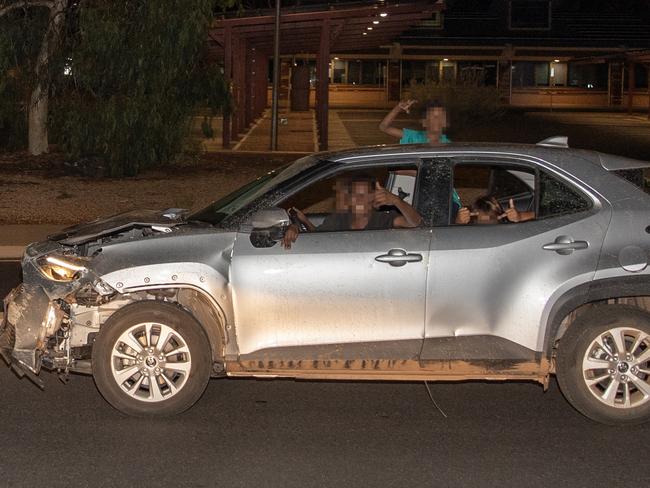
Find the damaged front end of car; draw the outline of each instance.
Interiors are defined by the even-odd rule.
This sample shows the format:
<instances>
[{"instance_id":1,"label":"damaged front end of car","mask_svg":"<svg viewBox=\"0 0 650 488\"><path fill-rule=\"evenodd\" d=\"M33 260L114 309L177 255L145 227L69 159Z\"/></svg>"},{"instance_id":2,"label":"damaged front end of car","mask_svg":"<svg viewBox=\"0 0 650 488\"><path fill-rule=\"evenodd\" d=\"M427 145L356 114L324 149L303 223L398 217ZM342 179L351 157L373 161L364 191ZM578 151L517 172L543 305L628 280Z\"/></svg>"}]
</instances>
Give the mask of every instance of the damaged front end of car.
<instances>
[{"instance_id":1,"label":"damaged front end of car","mask_svg":"<svg viewBox=\"0 0 650 488\"><path fill-rule=\"evenodd\" d=\"M109 301L116 291L94 274L90 267L91 257L80 256L74 247L68 247L52 241L46 241L28 246L22 259L23 282L9 293L4 302L4 314L0 330L0 354L19 376L26 376L42 388L42 381L37 377L42 367L67 374L77 359L83 360L85 353L78 347L71 347L70 317L91 304L94 310L101 303ZM90 360L90 351L86 354ZM85 369L82 364L79 369Z\"/></svg>"},{"instance_id":2,"label":"damaged front end of car","mask_svg":"<svg viewBox=\"0 0 650 488\"><path fill-rule=\"evenodd\" d=\"M41 367L62 372L65 379L68 372L91 373L92 344L102 322L116 310L130 301L103 280L93 269L96 260L104 248L114 243L136 241L157 236L171 235L173 230L184 224L186 211L177 207L162 211L148 210L134 210L66 228L44 241L30 244L23 253L22 264L23 282L4 299L4 314L0 327L0 354L19 376L27 376L38 385L43 386L38 377Z\"/></svg>"}]
</instances>

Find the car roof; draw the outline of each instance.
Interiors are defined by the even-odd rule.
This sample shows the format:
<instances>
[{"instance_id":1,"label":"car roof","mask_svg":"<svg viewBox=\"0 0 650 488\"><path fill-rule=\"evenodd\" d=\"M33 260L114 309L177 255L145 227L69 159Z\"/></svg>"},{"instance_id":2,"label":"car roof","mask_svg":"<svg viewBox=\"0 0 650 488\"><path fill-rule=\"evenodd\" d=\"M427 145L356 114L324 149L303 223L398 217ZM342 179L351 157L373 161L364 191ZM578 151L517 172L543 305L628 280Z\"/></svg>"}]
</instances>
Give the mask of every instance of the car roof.
<instances>
[{"instance_id":1,"label":"car roof","mask_svg":"<svg viewBox=\"0 0 650 488\"><path fill-rule=\"evenodd\" d=\"M324 152L314 155L319 159L342 163L374 156L385 157L393 155L402 157L410 155L437 155L470 152L479 152L499 154L508 153L532 156L544 159L556 159L564 153L568 156L578 157L586 160L609 171L637 169L650 167L650 162L589 150L531 144L495 143L471 143L456 143L434 146L427 144L389 145L367 146L331 152Z\"/></svg>"}]
</instances>

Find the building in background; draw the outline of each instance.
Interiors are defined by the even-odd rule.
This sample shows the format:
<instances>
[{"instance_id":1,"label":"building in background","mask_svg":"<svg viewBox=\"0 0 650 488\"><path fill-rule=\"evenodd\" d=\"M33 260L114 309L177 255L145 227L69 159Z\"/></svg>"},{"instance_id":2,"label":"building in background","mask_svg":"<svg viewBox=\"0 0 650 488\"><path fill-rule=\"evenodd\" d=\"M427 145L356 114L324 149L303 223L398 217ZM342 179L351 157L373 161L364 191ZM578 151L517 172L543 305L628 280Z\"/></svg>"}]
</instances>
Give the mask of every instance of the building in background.
<instances>
[{"instance_id":1,"label":"building in background","mask_svg":"<svg viewBox=\"0 0 650 488\"><path fill-rule=\"evenodd\" d=\"M547 106L552 103L558 106L589 107L614 107L625 103L631 89L634 106L648 107L648 65L635 60L630 54L650 47L650 2L633 0L602 1L596 0L449 0L439 16L400 35L398 40L401 50L401 89L413 81L453 79L477 79L488 85L497 85L504 101L516 106Z\"/></svg>"},{"instance_id":2,"label":"building in background","mask_svg":"<svg viewBox=\"0 0 650 488\"><path fill-rule=\"evenodd\" d=\"M623 108L649 108L650 24L650 0L412 0L364 2L352 1L284 0L282 4L281 35L281 79L280 98L285 107L315 107L319 127L326 123L328 107L352 107L385 108L408 95L413 83L469 83L496 87L505 105L529 107ZM235 115L237 128L242 130L268 104L272 65L272 13L268 8L269 2L245 2L244 16L224 16L215 20L210 39L214 56L223 63L227 78L231 78L237 106L247 108L243 115Z\"/></svg>"}]
</instances>

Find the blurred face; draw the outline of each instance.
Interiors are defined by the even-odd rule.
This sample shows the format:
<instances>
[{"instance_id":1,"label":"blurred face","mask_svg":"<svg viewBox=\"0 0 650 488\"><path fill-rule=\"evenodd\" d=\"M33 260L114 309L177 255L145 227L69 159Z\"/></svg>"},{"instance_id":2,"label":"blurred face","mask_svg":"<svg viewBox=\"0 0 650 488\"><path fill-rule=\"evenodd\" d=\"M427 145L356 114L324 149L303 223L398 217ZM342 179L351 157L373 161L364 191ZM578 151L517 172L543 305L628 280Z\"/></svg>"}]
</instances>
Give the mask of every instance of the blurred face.
<instances>
[{"instance_id":1,"label":"blurred face","mask_svg":"<svg viewBox=\"0 0 650 488\"><path fill-rule=\"evenodd\" d=\"M351 192L349 196L349 207L352 213L356 215L368 215L372 210L372 205L374 197L374 188L367 182L353 182L351 186Z\"/></svg>"},{"instance_id":2,"label":"blurred face","mask_svg":"<svg viewBox=\"0 0 650 488\"><path fill-rule=\"evenodd\" d=\"M345 183L341 181L337 181L334 186L335 194L335 211L339 213L347 213L349 210L349 189Z\"/></svg>"},{"instance_id":3,"label":"blurred face","mask_svg":"<svg viewBox=\"0 0 650 488\"><path fill-rule=\"evenodd\" d=\"M473 208L473 222L477 224L495 224L499 222L499 216L502 214L503 210L497 200L493 198L486 199L485 198L477 200Z\"/></svg>"},{"instance_id":4,"label":"blurred face","mask_svg":"<svg viewBox=\"0 0 650 488\"><path fill-rule=\"evenodd\" d=\"M477 210L475 218L475 224L494 224L498 223L498 216L496 212L489 212Z\"/></svg>"},{"instance_id":5,"label":"blurred face","mask_svg":"<svg viewBox=\"0 0 650 488\"><path fill-rule=\"evenodd\" d=\"M447 117L446 110L442 107L435 107L431 108L428 108L426 112L425 118L421 120L422 125L428 133L440 134L447 125Z\"/></svg>"}]
</instances>

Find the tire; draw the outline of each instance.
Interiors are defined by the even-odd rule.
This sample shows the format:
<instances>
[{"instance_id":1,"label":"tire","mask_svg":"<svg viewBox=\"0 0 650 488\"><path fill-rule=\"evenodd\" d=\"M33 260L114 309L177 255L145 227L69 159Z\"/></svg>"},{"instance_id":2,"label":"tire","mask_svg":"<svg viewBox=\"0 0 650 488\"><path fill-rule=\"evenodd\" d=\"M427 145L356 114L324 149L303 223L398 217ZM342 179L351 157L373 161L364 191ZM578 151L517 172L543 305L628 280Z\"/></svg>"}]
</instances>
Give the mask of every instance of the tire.
<instances>
[{"instance_id":1,"label":"tire","mask_svg":"<svg viewBox=\"0 0 650 488\"><path fill-rule=\"evenodd\" d=\"M202 395L209 381L212 361L208 338L198 322L188 313L174 304L156 301L144 301L128 305L113 314L101 328L93 345L92 364L93 377L100 393L113 407L126 414L136 416L168 416L180 413L191 407Z\"/></svg>"},{"instance_id":2,"label":"tire","mask_svg":"<svg viewBox=\"0 0 650 488\"><path fill-rule=\"evenodd\" d=\"M593 308L577 318L560 340L557 353L557 377L561 390L565 397L579 412L600 423L614 425L642 423L650 419L650 314L632 307L621 305L601 305Z\"/></svg>"}]
</instances>

